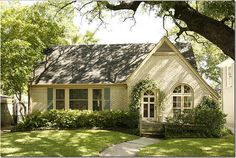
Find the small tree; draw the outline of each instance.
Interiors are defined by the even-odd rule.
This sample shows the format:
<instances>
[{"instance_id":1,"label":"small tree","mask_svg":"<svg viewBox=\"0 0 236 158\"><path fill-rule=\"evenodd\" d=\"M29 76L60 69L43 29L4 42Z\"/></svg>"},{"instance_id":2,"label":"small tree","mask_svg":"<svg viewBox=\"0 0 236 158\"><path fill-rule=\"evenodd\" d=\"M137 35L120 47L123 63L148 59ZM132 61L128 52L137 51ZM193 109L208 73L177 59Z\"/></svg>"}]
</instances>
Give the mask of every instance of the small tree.
<instances>
[{"instance_id":1,"label":"small tree","mask_svg":"<svg viewBox=\"0 0 236 158\"><path fill-rule=\"evenodd\" d=\"M95 42L97 40L93 40L93 34L88 32L82 40L70 40L75 37L74 30L77 30L73 24L73 14L71 13L63 16L58 14L55 16L57 10L54 9L46 3L41 3L28 7L24 7L18 6L11 8L7 8L1 12L1 81L2 81L1 88L4 94L11 95L15 95L21 106L24 110L24 114L26 111L26 107L22 99L22 94L27 93L28 85L32 83L34 77L32 73L37 66L42 62L44 58L43 51L47 48L57 45L69 44L71 42L81 42L90 43L89 41ZM76 37L79 37L77 33ZM73 6L66 8L68 9Z\"/></svg>"}]
</instances>

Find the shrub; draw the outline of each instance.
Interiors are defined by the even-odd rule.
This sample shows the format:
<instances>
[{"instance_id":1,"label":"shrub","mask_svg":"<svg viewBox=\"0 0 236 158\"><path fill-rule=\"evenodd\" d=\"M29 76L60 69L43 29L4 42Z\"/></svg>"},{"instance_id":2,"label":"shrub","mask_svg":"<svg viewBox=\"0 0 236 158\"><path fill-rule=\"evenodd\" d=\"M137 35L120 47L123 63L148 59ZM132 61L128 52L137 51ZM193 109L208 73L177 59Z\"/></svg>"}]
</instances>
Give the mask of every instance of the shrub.
<instances>
[{"instance_id":1,"label":"shrub","mask_svg":"<svg viewBox=\"0 0 236 158\"><path fill-rule=\"evenodd\" d=\"M203 98L199 105L197 106L203 108L204 108L219 109L220 107L219 103L215 100L205 96L204 98L203 96Z\"/></svg>"},{"instance_id":2,"label":"shrub","mask_svg":"<svg viewBox=\"0 0 236 158\"><path fill-rule=\"evenodd\" d=\"M43 117L42 113L38 111L36 111L31 114L27 115L24 121L17 124L13 129L14 130L32 130L34 129L48 126L48 121L47 119Z\"/></svg>"},{"instance_id":3,"label":"shrub","mask_svg":"<svg viewBox=\"0 0 236 158\"><path fill-rule=\"evenodd\" d=\"M13 129L14 131L25 130L31 130L45 128L57 128L62 129L85 128L90 128L95 127L104 128L108 128L112 129L119 128L133 129L138 127L138 120L139 116L138 113L134 112L126 111L93 111L95 112L90 111L68 110L49 110L51 111L41 112L33 112L32 114L28 115L24 121L20 123Z\"/></svg>"},{"instance_id":4,"label":"shrub","mask_svg":"<svg viewBox=\"0 0 236 158\"><path fill-rule=\"evenodd\" d=\"M210 98L205 97L198 106L189 112L187 113L182 114L175 118L168 118L166 122L174 124L178 126L178 128L173 128L171 124L167 124L167 129L166 134L170 136L171 137L176 135L180 136L182 132L182 136L187 135L199 136L204 137L220 137L224 135L224 125L226 121L225 117L227 116L222 112L217 102Z\"/></svg>"},{"instance_id":5,"label":"shrub","mask_svg":"<svg viewBox=\"0 0 236 158\"><path fill-rule=\"evenodd\" d=\"M205 132L207 136L212 137L218 137L222 136L222 134L226 120L225 117L227 116L219 109L221 108L212 108L205 106L199 106L194 109L194 114L195 124L203 124L207 127L206 128Z\"/></svg>"}]
</instances>

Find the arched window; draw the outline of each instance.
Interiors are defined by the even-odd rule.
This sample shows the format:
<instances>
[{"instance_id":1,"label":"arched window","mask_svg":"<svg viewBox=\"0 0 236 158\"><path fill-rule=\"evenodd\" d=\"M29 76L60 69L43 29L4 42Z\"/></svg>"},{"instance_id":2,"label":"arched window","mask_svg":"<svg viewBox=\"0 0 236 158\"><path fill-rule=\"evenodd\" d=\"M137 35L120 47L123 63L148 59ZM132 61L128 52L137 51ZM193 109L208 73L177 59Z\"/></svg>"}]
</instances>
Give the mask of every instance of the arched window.
<instances>
[{"instance_id":1,"label":"arched window","mask_svg":"<svg viewBox=\"0 0 236 158\"><path fill-rule=\"evenodd\" d=\"M187 112L191 109L193 108L193 92L192 88L187 85L183 84L177 86L173 91L172 97L173 95L173 111L174 117L182 113L183 112Z\"/></svg>"}]
</instances>

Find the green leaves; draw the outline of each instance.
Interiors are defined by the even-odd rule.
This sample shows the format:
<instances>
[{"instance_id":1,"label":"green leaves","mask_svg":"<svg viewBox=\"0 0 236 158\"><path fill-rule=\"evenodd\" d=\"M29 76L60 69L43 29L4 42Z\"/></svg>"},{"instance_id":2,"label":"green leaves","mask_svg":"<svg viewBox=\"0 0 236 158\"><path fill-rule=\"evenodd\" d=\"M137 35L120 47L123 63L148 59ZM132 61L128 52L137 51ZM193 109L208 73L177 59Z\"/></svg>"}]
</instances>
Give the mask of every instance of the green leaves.
<instances>
[{"instance_id":1,"label":"green leaves","mask_svg":"<svg viewBox=\"0 0 236 158\"><path fill-rule=\"evenodd\" d=\"M133 88L131 94L131 99L130 110L132 111L136 111L139 106L140 101L141 97L141 93L146 90L151 89L156 89L157 87L156 83L152 80L148 79L143 79L145 80L140 80Z\"/></svg>"},{"instance_id":2,"label":"green leaves","mask_svg":"<svg viewBox=\"0 0 236 158\"><path fill-rule=\"evenodd\" d=\"M9 95L16 94L19 96L26 91L27 85L30 80L31 74L34 68L38 63L42 61L43 57L42 53L45 48L53 46L59 44L63 44L61 39L65 38L64 32L64 28L60 27L55 20L53 20L50 16L46 14L47 10L47 7L39 5L36 5L31 7L19 7L13 8L6 10L2 13L1 22L1 45L2 43L1 51L2 87L5 93Z\"/></svg>"}]
</instances>

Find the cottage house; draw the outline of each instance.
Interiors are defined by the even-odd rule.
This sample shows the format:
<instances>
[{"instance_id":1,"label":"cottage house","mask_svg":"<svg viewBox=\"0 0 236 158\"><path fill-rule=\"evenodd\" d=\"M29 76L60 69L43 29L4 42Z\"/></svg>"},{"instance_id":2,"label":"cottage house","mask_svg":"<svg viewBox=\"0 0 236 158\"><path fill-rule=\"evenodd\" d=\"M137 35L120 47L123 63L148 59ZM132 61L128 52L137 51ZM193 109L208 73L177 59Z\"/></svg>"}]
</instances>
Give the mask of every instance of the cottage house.
<instances>
[{"instance_id":1,"label":"cottage house","mask_svg":"<svg viewBox=\"0 0 236 158\"><path fill-rule=\"evenodd\" d=\"M197 106L204 96L210 96L218 100L218 95L203 79L196 70L196 64L191 46L187 44L180 43L175 46L171 43L167 37L163 37L158 44L104 44L63 46L59 46L49 49L46 53L46 60L35 70L35 79L30 89L30 102L32 110L67 109L92 110L94 111L107 110L128 109L132 88L135 84L141 80L148 78L156 82L159 90L161 90L166 94L165 105L165 109L160 113L164 117L174 115ZM142 115L142 119L153 120L157 120L157 114L161 111L157 107L158 89L150 89L146 91L142 92L140 107Z\"/></svg>"},{"instance_id":2,"label":"cottage house","mask_svg":"<svg viewBox=\"0 0 236 158\"><path fill-rule=\"evenodd\" d=\"M234 131L234 60L233 60L230 58L227 59L218 65L218 66L221 70L221 77L222 81L221 85L222 95L222 109L225 114L227 114L226 121L226 126Z\"/></svg>"}]
</instances>

